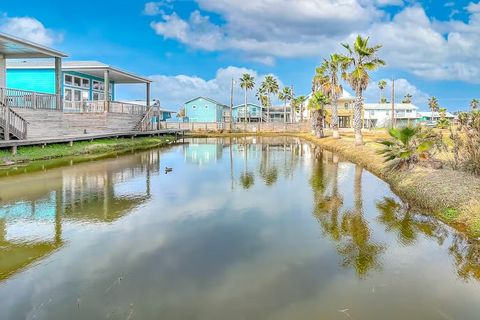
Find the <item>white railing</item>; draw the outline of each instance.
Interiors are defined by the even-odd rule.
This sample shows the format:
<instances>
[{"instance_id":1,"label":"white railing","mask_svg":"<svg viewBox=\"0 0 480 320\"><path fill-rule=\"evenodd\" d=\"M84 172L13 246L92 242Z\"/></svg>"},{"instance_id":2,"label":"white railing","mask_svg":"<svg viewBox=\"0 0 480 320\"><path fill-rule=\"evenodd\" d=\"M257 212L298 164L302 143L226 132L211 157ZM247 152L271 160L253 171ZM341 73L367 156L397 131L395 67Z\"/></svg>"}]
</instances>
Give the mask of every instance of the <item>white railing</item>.
<instances>
[{"instance_id":1,"label":"white railing","mask_svg":"<svg viewBox=\"0 0 480 320\"><path fill-rule=\"evenodd\" d=\"M11 134L21 140L27 139L27 134L28 122L13 110L6 107L4 104L0 104L0 127L3 128L4 139L10 138L8 136Z\"/></svg>"},{"instance_id":2,"label":"white railing","mask_svg":"<svg viewBox=\"0 0 480 320\"><path fill-rule=\"evenodd\" d=\"M116 101L110 101L109 104L109 112L116 113L138 114L143 114L148 111L147 110L147 106L143 105L129 103L125 103Z\"/></svg>"},{"instance_id":3,"label":"white railing","mask_svg":"<svg viewBox=\"0 0 480 320\"><path fill-rule=\"evenodd\" d=\"M12 108L19 108L42 109L57 109L56 106L57 96L54 94L42 93L31 91L22 90L6 88L0 88L0 97L2 97L5 104Z\"/></svg>"}]
</instances>

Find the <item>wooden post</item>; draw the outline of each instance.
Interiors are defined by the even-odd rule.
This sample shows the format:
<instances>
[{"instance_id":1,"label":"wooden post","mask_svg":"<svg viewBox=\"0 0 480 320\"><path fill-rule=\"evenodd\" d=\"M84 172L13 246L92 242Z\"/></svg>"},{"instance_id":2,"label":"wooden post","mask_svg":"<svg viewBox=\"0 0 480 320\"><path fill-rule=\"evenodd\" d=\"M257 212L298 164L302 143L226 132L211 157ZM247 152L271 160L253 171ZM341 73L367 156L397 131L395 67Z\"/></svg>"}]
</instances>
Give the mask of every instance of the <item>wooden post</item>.
<instances>
[{"instance_id":1,"label":"wooden post","mask_svg":"<svg viewBox=\"0 0 480 320\"><path fill-rule=\"evenodd\" d=\"M104 94L105 108L105 112L110 112L110 102L109 85L110 81L109 80L109 70L107 69L108 70L104 70Z\"/></svg>"},{"instance_id":2,"label":"wooden post","mask_svg":"<svg viewBox=\"0 0 480 320\"><path fill-rule=\"evenodd\" d=\"M55 84L56 104L56 109L59 110L63 110L63 101L62 96L63 98L62 91L62 75L63 77L62 70L62 59L59 57L55 57Z\"/></svg>"},{"instance_id":3,"label":"wooden post","mask_svg":"<svg viewBox=\"0 0 480 320\"><path fill-rule=\"evenodd\" d=\"M12 155L16 155L17 153L17 146L12 146L11 150L12 154Z\"/></svg>"},{"instance_id":4,"label":"wooden post","mask_svg":"<svg viewBox=\"0 0 480 320\"><path fill-rule=\"evenodd\" d=\"M72 147L73 147L73 141L69 141L69 146Z\"/></svg>"}]
</instances>

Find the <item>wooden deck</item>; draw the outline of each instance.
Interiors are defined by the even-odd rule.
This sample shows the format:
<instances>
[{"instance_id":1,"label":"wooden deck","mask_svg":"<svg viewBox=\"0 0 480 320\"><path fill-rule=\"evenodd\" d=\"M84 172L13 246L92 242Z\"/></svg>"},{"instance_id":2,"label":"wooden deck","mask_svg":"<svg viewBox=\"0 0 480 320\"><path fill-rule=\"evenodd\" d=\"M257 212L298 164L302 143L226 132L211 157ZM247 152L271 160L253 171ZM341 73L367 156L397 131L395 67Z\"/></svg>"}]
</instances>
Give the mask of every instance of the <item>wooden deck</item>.
<instances>
[{"instance_id":1,"label":"wooden deck","mask_svg":"<svg viewBox=\"0 0 480 320\"><path fill-rule=\"evenodd\" d=\"M113 138L123 138L127 137L131 138L145 136L168 135L183 135L190 130L184 129L163 129L159 130L149 131L144 132L138 131L132 131L108 133L96 134L70 135L59 137L38 139L16 140L0 141L0 149L8 148L12 148L12 152L16 153L18 147L40 145L44 146L49 144L70 143L81 141L90 141L98 139Z\"/></svg>"}]
</instances>

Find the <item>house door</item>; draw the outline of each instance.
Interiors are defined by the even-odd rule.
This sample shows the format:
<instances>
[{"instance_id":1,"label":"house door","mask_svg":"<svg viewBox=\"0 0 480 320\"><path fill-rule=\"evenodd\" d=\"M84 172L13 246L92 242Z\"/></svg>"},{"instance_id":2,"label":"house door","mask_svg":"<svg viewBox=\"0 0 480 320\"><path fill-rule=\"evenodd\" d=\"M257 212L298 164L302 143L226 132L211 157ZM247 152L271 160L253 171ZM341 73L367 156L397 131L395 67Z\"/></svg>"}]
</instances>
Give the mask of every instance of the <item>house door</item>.
<instances>
[{"instance_id":1,"label":"house door","mask_svg":"<svg viewBox=\"0 0 480 320\"><path fill-rule=\"evenodd\" d=\"M348 116L339 116L339 128L349 128L350 126L350 117Z\"/></svg>"}]
</instances>

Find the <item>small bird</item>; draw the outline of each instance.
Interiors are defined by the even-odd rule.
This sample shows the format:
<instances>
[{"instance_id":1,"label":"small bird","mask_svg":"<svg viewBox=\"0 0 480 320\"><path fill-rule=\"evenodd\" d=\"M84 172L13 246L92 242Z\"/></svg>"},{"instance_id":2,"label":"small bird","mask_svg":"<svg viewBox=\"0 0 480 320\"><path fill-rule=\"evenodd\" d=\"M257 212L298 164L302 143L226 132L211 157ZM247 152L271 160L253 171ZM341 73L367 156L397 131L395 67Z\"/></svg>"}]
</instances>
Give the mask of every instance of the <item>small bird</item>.
<instances>
[{"instance_id":1,"label":"small bird","mask_svg":"<svg viewBox=\"0 0 480 320\"><path fill-rule=\"evenodd\" d=\"M169 167L165 167L165 174L166 174L173 171L173 168Z\"/></svg>"}]
</instances>

